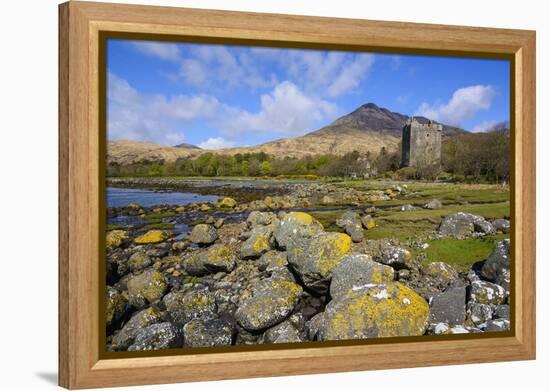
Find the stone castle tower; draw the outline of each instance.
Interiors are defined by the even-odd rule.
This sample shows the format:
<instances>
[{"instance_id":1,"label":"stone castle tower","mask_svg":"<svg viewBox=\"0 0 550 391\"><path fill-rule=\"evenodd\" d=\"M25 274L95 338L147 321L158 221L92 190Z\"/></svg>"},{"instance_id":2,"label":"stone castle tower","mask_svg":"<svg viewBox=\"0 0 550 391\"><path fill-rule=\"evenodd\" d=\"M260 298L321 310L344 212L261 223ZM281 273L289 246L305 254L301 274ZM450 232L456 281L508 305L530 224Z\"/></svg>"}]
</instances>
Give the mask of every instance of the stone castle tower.
<instances>
[{"instance_id":1,"label":"stone castle tower","mask_svg":"<svg viewBox=\"0 0 550 391\"><path fill-rule=\"evenodd\" d=\"M441 159L441 147L442 125L430 122L426 124L422 124L413 117L408 119L402 131L402 166L408 166L415 167L433 165L440 165Z\"/></svg>"}]
</instances>

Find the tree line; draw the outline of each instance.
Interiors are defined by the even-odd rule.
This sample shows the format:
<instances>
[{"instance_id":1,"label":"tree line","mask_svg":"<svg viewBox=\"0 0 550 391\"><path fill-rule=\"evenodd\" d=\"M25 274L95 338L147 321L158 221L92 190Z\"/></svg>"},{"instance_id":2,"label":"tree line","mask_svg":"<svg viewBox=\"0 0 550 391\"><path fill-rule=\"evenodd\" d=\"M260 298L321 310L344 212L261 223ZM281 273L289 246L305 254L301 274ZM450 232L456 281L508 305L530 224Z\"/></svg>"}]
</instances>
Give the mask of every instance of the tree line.
<instances>
[{"instance_id":1,"label":"tree line","mask_svg":"<svg viewBox=\"0 0 550 391\"><path fill-rule=\"evenodd\" d=\"M485 133L463 134L444 140L442 146L441 166L413 167L401 167L401 150L400 146L395 150L388 150L383 146L377 154L370 153L362 154L356 151L339 156L328 154L300 157L276 157L263 152L228 155L206 152L194 158L181 158L173 162L155 161L143 161L127 165L109 163L107 169L107 176L202 176L209 177L232 176L267 177L288 176L349 177L385 176L397 179L425 179L432 180L438 178L449 180L479 182L483 181L500 182L509 180L510 148L509 131L503 129Z\"/></svg>"}]
</instances>

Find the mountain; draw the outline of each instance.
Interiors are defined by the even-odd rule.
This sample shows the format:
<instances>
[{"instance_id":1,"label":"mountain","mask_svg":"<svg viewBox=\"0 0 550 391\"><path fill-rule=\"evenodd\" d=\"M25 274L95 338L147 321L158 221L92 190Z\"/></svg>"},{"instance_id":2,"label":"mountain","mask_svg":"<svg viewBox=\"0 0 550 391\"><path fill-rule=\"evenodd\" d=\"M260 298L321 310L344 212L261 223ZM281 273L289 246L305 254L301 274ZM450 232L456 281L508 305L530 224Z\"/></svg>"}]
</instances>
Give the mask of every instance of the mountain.
<instances>
[{"instance_id":1,"label":"mountain","mask_svg":"<svg viewBox=\"0 0 550 391\"><path fill-rule=\"evenodd\" d=\"M397 149L401 138L402 129L409 117L400 113L392 112L373 103L367 103L330 124L322 128L302 136L294 138L284 138L250 147L239 147L216 150L216 153L227 154L264 152L268 154L280 157L300 157L308 155L325 154L334 154L341 155L356 150L363 153L369 152L378 153L383 146L390 151ZM172 147L142 142L124 141L109 142L108 149L108 161L117 163L122 165L143 160L154 160L173 161L181 157L193 157L208 151L191 144L182 144ZM460 134L469 133L462 129L443 124L443 139ZM417 120L422 123L427 123L429 119L418 115Z\"/></svg>"},{"instance_id":2,"label":"mountain","mask_svg":"<svg viewBox=\"0 0 550 391\"><path fill-rule=\"evenodd\" d=\"M118 140L109 142L107 146L107 160L109 164L115 163L121 165L127 165L135 162L144 161L174 161L180 158L192 157L197 156L201 153L201 149L194 146L188 147L182 146L174 147L145 142L140 141Z\"/></svg>"},{"instance_id":3,"label":"mountain","mask_svg":"<svg viewBox=\"0 0 550 391\"><path fill-rule=\"evenodd\" d=\"M177 145L176 145L173 147L178 148L196 149L198 149L200 150L201 148L195 145L187 143L182 143Z\"/></svg>"}]
</instances>

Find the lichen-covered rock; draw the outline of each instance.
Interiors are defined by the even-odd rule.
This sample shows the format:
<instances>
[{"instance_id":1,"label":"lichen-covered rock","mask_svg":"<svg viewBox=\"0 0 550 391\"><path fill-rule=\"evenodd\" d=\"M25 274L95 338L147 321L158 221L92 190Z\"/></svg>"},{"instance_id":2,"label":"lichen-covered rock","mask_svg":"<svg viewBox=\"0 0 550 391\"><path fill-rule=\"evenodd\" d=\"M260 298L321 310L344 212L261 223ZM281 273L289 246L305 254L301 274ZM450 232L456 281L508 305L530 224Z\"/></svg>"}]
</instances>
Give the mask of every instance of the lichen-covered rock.
<instances>
[{"instance_id":1,"label":"lichen-covered rock","mask_svg":"<svg viewBox=\"0 0 550 391\"><path fill-rule=\"evenodd\" d=\"M384 264L392 267L397 270L402 269L410 269L412 266L412 254L407 250L403 248L391 245L384 245L381 250L381 256L379 259L380 262Z\"/></svg>"},{"instance_id":2,"label":"lichen-covered rock","mask_svg":"<svg viewBox=\"0 0 550 391\"><path fill-rule=\"evenodd\" d=\"M316 340L317 338L318 333L322 326L324 322L324 317L325 313L323 312L319 312L306 322L306 331L307 335L310 340Z\"/></svg>"},{"instance_id":3,"label":"lichen-covered rock","mask_svg":"<svg viewBox=\"0 0 550 391\"><path fill-rule=\"evenodd\" d=\"M479 326L482 324L493 318L493 309L490 305L486 304L482 304L473 302L469 302L467 308L467 317L474 325Z\"/></svg>"},{"instance_id":4,"label":"lichen-covered rock","mask_svg":"<svg viewBox=\"0 0 550 391\"><path fill-rule=\"evenodd\" d=\"M381 284L391 282L394 278L394 272L393 268L373 261L369 255L362 254L358 255L346 255L332 273L332 279L330 285L330 293L333 298L345 294L351 289L356 289L369 284Z\"/></svg>"},{"instance_id":5,"label":"lichen-covered rock","mask_svg":"<svg viewBox=\"0 0 550 391\"><path fill-rule=\"evenodd\" d=\"M438 209L442 208L442 204L440 200L435 199L430 201L426 204L424 206L425 209L432 209L430 210Z\"/></svg>"},{"instance_id":6,"label":"lichen-covered rock","mask_svg":"<svg viewBox=\"0 0 550 391\"><path fill-rule=\"evenodd\" d=\"M451 326L460 325L464 323L466 315L466 287L452 287L443 292L433 296L430 302L430 322L435 323L445 323Z\"/></svg>"},{"instance_id":7,"label":"lichen-covered rock","mask_svg":"<svg viewBox=\"0 0 550 391\"><path fill-rule=\"evenodd\" d=\"M131 318L123 327L119 332L114 335L111 343L110 350L119 351L127 350L129 346L133 344L137 334L140 330L161 321L161 313L151 308L147 308L138 312L134 315Z\"/></svg>"},{"instance_id":8,"label":"lichen-covered rock","mask_svg":"<svg viewBox=\"0 0 550 391\"><path fill-rule=\"evenodd\" d=\"M494 232L494 229L492 225L482 217L468 213L460 212L445 217L438 228L438 232L442 235L455 237L461 239L469 236L476 232L487 234Z\"/></svg>"},{"instance_id":9,"label":"lichen-covered rock","mask_svg":"<svg viewBox=\"0 0 550 391\"><path fill-rule=\"evenodd\" d=\"M205 289L186 292L181 291L171 292L164 297L163 302L172 321L176 324L182 325L193 319L211 319L215 317L217 309L215 297L209 290Z\"/></svg>"},{"instance_id":10,"label":"lichen-covered rock","mask_svg":"<svg viewBox=\"0 0 550 391\"><path fill-rule=\"evenodd\" d=\"M226 197L222 199L215 205L219 208L222 208L231 209L236 207L237 203L235 199L228 197Z\"/></svg>"},{"instance_id":11,"label":"lichen-covered rock","mask_svg":"<svg viewBox=\"0 0 550 391\"><path fill-rule=\"evenodd\" d=\"M197 224L192 230L190 234L189 239L192 243L203 245L211 244L215 242L218 238L218 234L216 229L212 226L207 224Z\"/></svg>"},{"instance_id":12,"label":"lichen-covered rock","mask_svg":"<svg viewBox=\"0 0 550 391\"><path fill-rule=\"evenodd\" d=\"M148 269L141 273L130 278L127 283L128 291L128 300L135 308L144 308L149 304L162 298L167 289L167 284L163 274L157 271Z\"/></svg>"},{"instance_id":13,"label":"lichen-covered rock","mask_svg":"<svg viewBox=\"0 0 550 391\"><path fill-rule=\"evenodd\" d=\"M235 318L242 327L251 331L262 330L273 326L281 322L291 314L297 304L302 293L302 288L298 285L292 282L281 279L267 279L259 282L257 286L253 289L252 296L246 300L242 301L235 314Z\"/></svg>"},{"instance_id":14,"label":"lichen-covered rock","mask_svg":"<svg viewBox=\"0 0 550 391\"><path fill-rule=\"evenodd\" d=\"M151 230L141 235L134 239L134 243L139 244L150 244L159 243L164 241L170 237L170 232L163 230Z\"/></svg>"},{"instance_id":15,"label":"lichen-covered rock","mask_svg":"<svg viewBox=\"0 0 550 391\"><path fill-rule=\"evenodd\" d=\"M306 341L305 329L305 324L302 319L298 322L291 320L294 315L289 319L283 322L268 329L264 334L264 339L265 343L293 343L302 342Z\"/></svg>"},{"instance_id":16,"label":"lichen-covered rock","mask_svg":"<svg viewBox=\"0 0 550 391\"><path fill-rule=\"evenodd\" d=\"M347 224L344 228L344 230L351 238L353 242L358 243L364 240L364 231L361 225L362 224Z\"/></svg>"},{"instance_id":17,"label":"lichen-covered rock","mask_svg":"<svg viewBox=\"0 0 550 391\"><path fill-rule=\"evenodd\" d=\"M368 230L373 229L376 225L375 219L369 214L368 214L361 217L361 221L364 228Z\"/></svg>"},{"instance_id":18,"label":"lichen-covered rock","mask_svg":"<svg viewBox=\"0 0 550 391\"><path fill-rule=\"evenodd\" d=\"M246 259L253 258L257 258L266 252L270 250L273 244L272 235L273 229L269 226L256 226L252 231L248 239L245 241L241 247L241 258Z\"/></svg>"},{"instance_id":19,"label":"lichen-covered rock","mask_svg":"<svg viewBox=\"0 0 550 391\"><path fill-rule=\"evenodd\" d=\"M492 253L482 266L480 273L482 277L499 285L509 292L510 286L510 241L508 238L497 243L495 248Z\"/></svg>"},{"instance_id":20,"label":"lichen-covered rock","mask_svg":"<svg viewBox=\"0 0 550 391\"><path fill-rule=\"evenodd\" d=\"M496 231L504 233L509 233L510 229L510 221L505 219L497 219L492 222L492 224Z\"/></svg>"},{"instance_id":21,"label":"lichen-covered rock","mask_svg":"<svg viewBox=\"0 0 550 391\"><path fill-rule=\"evenodd\" d=\"M106 322L108 327L111 323L115 322L123 316L127 309L127 301L123 295L117 290L107 285L106 294Z\"/></svg>"},{"instance_id":22,"label":"lichen-covered rock","mask_svg":"<svg viewBox=\"0 0 550 391\"><path fill-rule=\"evenodd\" d=\"M458 276L458 272L454 268L447 264L443 262L433 262L423 267L423 272L427 275L434 279L438 282L440 286L447 286L457 280Z\"/></svg>"},{"instance_id":23,"label":"lichen-covered rock","mask_svg":"<svg viewBox=\"0 0 550 391\"><path fill-rule=\"evenodd\" d=\"M107 232L106 237L106 245L107 249L112 249L120 247L124 241L124 240L128 238L127 234L125 231L121 230L112 230Z\"/></svg>"},{"instance_id":24,"label":"lichen-covered rock","mask_svg":"<svg viewBox=\"0 0 550 391\"><path fill-rule=\"evenodd\" d=\"M348 225L361 225L361 220L360 216L357 212L349 211L345 211L336 221L336 225L341 228L345 228Z\"/></svg>"},{"instance_id":25,"label":"lichen-covered rock","mask_svg":"<svg viewBox=\"0 0 550 391\"><path fill-rule=\"evenodd\" d=\"M496 305L493 312L494 314L494 318L500 319L504 319L509 320L510 318L510 307L507 303L502 305Z\"/></svg>"},{"instance_id":26,"label":"lichen-covered rock","mask_svg":"<svg viewBox=\"0 0 550 391\"><path fill-rule=\"evenodd\" d=\"M418 208L410 204L405 204L407 205L402 205L399 210L403 212L409 211L413 211L418 209Z\"/></svg>"},{"instance_id":27,"label":"lichen-covered rock","mask_svg":"<svg viewBox=\"0 0 550 391\"><path fill-rule=\"evenodd\" d=\"M317 334L320 340L340 340L423 335L426 330L429 313L429 305L423 298L409 288L397 282L365 287L356 290L352 289L345 295L329 302L325 310L322 323Z\"/></svg>"},{"instance_id":28,"label":"lichen-covered rock","mask_svg":"<svg viewBox=\"0 0 550 391\"><path fill-rule=\"evenodd\" d=\"M199 319L194 319L185 324L183 328L184 343L184 347L207 347L231 345L233 336L233 327L229 322L219 319L209 319L205 320Z\"/></svg>"},{"instance_id":29,"label":"lichen-covered rock","mask_svg":"<svg viewBox=\"0 0 550 391\"><path fill-rule=\"evenodd\" d=\"M131 271L138 271L146 268L152 265L152 263L153 263L151 259L146 253L141 251L138 251L133 254L130 257L128 261L128 267L129 267Z\"/></svg>"},{"instance_id":30,"label":"lichen-covered rock","mask_svg":"<svg viewBox=\"0 0 550 391\"><path fill-rule=\"evenodd\" d=\"M291 247L288 253L288 261L300 276L304 284L310 289L321 294L327 292L332 276L333 271L351 249L351 239L348 235L339 233L330 232L319 234L301 246Z\"/></svg>"},{"instance_id":31,"label":"lichen-covered rock","mask_svg":"<svg viewBox=\"0 0 550 391\"><path fill-rule=\"evenodd\" d=\"M288 265L287 254L286 252L282 252L274 250L272 250L263 254L260 258L257 263L259 269L263 271L265 270L269 271L276 268L285 267Z\"/></svg>"},{"instance_id":32,"label":"lichen-covered rock","mask_svg":"<svg viewBox=\"0 0 550 391\"><path fill-rule=\"evenodd\" d=\"M284 249L295 246L304 239L308 239L324 231L323 226L309 214L302 212L290 212L283 217L275 226L274 232L274 236L279 246Z\"/></svg>"},{"instance_id":33,"label":"lichen-covered rock","mask_svg":"<svg viewBox=\"0 0 550 391\"><path fill-rule=\"evenodd\" d=\"M257 225L268 225L277 221L277 218L275 214L271 212L266 212L252 211L249 215L246 221L249 227L253 227Z\"/></svg>"},{"instance_id":34,"label":"lichen-covered rock","mask_svg":"<svg viewBox=\"0 0 550 391\"><path fill-rule=\"evenodd\" d=\"M181 347L182 343L181 332L169 322L162 323L156 323L138 331L133 344L128 349L128 351L136 351L157 350Z\"/></svg>"},{"instance_id":35,"label":"lichen-covered rock","mask_svg":"<svg viewBox=\"0 0 550 391\"><path fill-rule=\"evenodd\" d=\"M481 326L483 331L488 332L495 332L508 331L510 328L510 321L506 319L491 319L483 326Z\"/></svg>"},{"instance_id":36,"label":"lichen-covered rock","mask_svg":"<svg viewBox=\"0 0 550 391\"><path fill-rule=\"evenodd\" d=\"M230 272L235 268L237 257L231 248L220 244L216 244L208 248L208 250L203 252L184 257L181 262L183 268L189 275L196 276L201 276L207 274L220 272Z\"/></svg>"},{"instance_id":37,"label":"lichen-covered rock","mask_svg":"<svg viewBox=\"0 0 550 391\"><path fill-rule=\"evenodd\" d=\"M478 303L485 304L502 304L506 301L507 295L505 290L502 286L485 281L473 281L470 287L470 300Z\"/></svg>"}]
</instances>

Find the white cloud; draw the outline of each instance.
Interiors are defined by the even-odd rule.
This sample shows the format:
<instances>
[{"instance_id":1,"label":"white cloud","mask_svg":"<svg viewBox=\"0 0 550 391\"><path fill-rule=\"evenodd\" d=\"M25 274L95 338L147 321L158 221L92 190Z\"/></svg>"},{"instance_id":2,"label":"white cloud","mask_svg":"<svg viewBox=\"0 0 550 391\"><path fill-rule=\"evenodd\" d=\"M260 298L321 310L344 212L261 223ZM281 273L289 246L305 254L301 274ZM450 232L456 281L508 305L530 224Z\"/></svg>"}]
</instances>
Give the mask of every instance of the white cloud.
<instances>
[{"instance_id":1,"label":"white cloud","mask_svg":"<svg viewBox=\"0 0 550 391\"><path fill-rule=\"evenodd\" d=\"M319 124L335 118L338 113L337 105L324 100L306 95L293 83L286 81L276 86L272 92L261 96L261 110L256 113L238 109L228 109L219 127L224 131L224 134L235 136L244 132L267 131L297 135L310 131Z\"/></svg>"},{"instance_id":2,"label":"white cloud","mask_svg":"<svg viewBox=\"0 0 550 391\"><path fill-rule=\"evenodd\" d=\"M183 142L185 138L182 129L188 121L204 118L213 118L217 113L221 105L216 98L206 95L189 96L183 95L168 97L159 94L155 95L148 95L142 94L135 89L125 80L109 72L108 77L108 103L107 124L108 140L114 140L127 139L153 142L163 144L172 145Z\"/></svg>"},{"instance_id":3,"label":"white cloud","mask_svg":"<svg viewBox=\"0 0 550 391\"><path fill-rule=\"evenodd\" d=\"M444 104L437 103L432 105L425 102L420 105L415 115L420 115L449 125L460 126L466 121L473 118L479 111L490 109L492 101L496 94L495 90L492 86L486 85L477 85L458 89L454 92L452 97L448 103Z\"/></svg>"},{"instance_id":4,"label":"white cloud","mask_svg":"<svg viewBox=\"0 0 550 391\"><path fill-rule=\"evenodd\" d=\"M225 138L219 137L212 137L214 138L209 138L205 141L198 144L199 147L203 149L212 150L216 150L218 149L234 147L236 143L223 139Z\"/></svg>"},{"instance_id":5,"label":"white cloud","mask_svg":"<svg viewBox=\"0 0 550 391\"><path fill-rule=\"evenodd\" d=\"M475 126L471 131L474 132L485 132L491 130L495 128L495 126L499 124L499 121L493 120L486 120L488 121L483 121Z\"/></svg>"},{"instance_id":6,"label":"white cloud","mask_svg":"<svg viewBox=\"0 0 550 391\"><path fill-rule=\"evenodd\" d=\"M146 41L133 41L131 43L133 47L145 54L165 60L174 61L180 61L180 51L178 45L173 43L158 42Z\"/></svg>"},{"instance_id":7,"label":"white cloud","mask_svg":"<svg viewBox=\"0 0 550 391\"><path fill-rule=\"evenodd\" d=\"M328 95L332 97L337 97L356 89L362 81L367 75L369 69L374 62L374 55L361 54L356 56L356 58L348 63L344 64L340 70L340 74L336 78L328 87Z\"/></svg>"}]
</instances>

